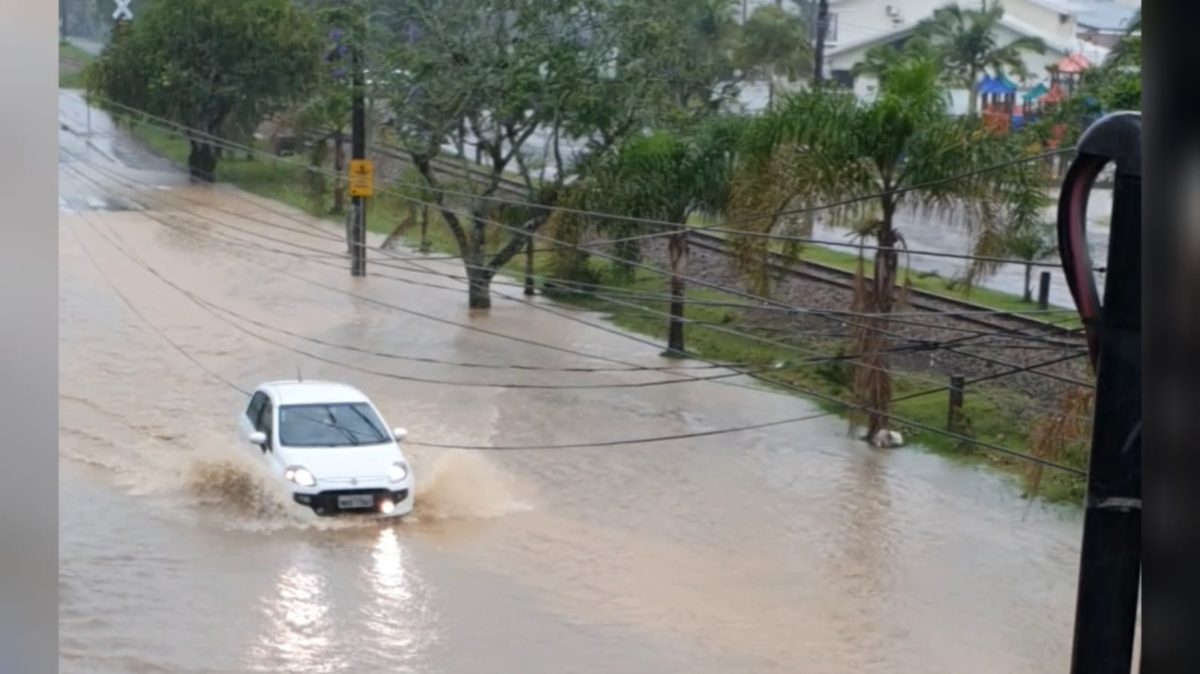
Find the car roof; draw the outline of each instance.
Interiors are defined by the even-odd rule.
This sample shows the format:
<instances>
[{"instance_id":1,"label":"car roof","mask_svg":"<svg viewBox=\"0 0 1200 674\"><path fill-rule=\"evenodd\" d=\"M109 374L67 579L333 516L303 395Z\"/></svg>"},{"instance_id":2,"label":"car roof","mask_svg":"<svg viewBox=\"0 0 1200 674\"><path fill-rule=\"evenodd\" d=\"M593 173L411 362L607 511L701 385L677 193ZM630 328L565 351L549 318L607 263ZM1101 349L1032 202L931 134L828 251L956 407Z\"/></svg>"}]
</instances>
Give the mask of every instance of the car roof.
<instances>
[{"instance_id":1,"label":"car roof","mask_svg":"<svg viewBox=\"0 0 1200 674\"><path fill-rule=\"evenodd\" d=\"M257 388L271 395L278 405L334 403L351 403L370 402L366 395L350 385L333 382L314 380L291 380L264 383Z\"/></svg>"}]
</instances>

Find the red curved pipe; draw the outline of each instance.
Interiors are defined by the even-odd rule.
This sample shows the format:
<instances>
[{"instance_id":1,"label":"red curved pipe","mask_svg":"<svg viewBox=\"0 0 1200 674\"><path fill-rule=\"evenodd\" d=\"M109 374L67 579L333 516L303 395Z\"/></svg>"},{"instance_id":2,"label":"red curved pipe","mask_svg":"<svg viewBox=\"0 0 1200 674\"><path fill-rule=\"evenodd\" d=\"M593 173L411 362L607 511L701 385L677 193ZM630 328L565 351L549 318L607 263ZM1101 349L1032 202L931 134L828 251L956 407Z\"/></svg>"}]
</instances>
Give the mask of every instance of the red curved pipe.
<instances>
[{"instance_id":1,"label":"red curved pipe","mask_svg":"<svg viewBox=\"0 0 1200 674\"><path fill-rule=\"evenodd\" d=\"M1098 329L1102 308L1092 269L1092 265L1086 239L1086 212L1088 197L1097 177L1109 160L1103 157L1081 154L1075 160L1070 167L1065 178L1059 203L1057 229L1060 255L1068 285L1083 324L1090 357L1094 366L1098 356L1099 336Z\"/></svg>"}]
</instances>

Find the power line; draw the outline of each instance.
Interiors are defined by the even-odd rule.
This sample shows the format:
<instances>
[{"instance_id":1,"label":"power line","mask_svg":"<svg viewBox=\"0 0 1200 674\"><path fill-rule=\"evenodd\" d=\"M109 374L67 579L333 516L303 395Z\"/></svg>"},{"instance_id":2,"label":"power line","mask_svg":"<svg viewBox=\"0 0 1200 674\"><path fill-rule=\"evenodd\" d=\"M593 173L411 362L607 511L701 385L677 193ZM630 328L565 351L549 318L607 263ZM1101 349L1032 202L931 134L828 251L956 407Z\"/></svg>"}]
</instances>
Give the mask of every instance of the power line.
<instances>
[{"instance_id":1,"label":"power line","mask_svg":"<svg viewBox=\"0 0 1200 674\"><path fill-rule=\"evenodd\" d=\"M478 388L527 389L546 390L578 390L624 388L641 388L680 383L688 383L743 376L744 372L723 373L680 380L672 379L643 382L632 382L601 384L545 384L523 383L461 382L383 372L329 358L287 345L279 341L247 329L236 321L223 317L220 313L235 313L228 310L217 310L215 306L165 278L159 271L117 245L124 255L167 285L179 292L212 315L243 333L277 347L321 362L370 375L386 378L419 383ZM266 327L295 336L274 326Z\"/></svg>"},{"instance_id":2,"label":"power line","mask_svg":"<svg viewBox=\"0 0 1200 674\"><path fill-rule=\"evenodd\" d=\"M737 331L731 331L720 326L706 326L712 329L723 330L742 337L773 344L778 347L809 354L816 354L818 358L812 358L800 365L839 360L858 360L860 356L826 356L810 349L784 343ZM731 374L701 377L692 377L680 380L672 380L672 383L683 383L694 380L698 381L715 380L745 375L754 376L755 371L736 371ZM571 320L575 320L589 326L630 339L654 346L658 346L656 343L629 335L609 328L584 321L580 321L573 317L559 314ZM533 385L513 384L511 388L605 388L610 387L605 385L554 386L544 385ZM888 349L887 352L911 350L927 350L940 348L937 343L924 342L912 347L897 347L893 349ZM878 366L867 366L899 377L913 377L917 375L891 370ZM298 350L275 342L271 342L278 346L321 361L323 358L310 353ZM228 224L202 216L198 216L220 226L227 227L249 234L250 233ZM440 383L450 385L473 385L468 383L449 382L441 380L435 380L421 379L426 383ZM381 376L411 380L415 380L416 378L405 376L371 372ZM313 283L322 287L329 287L307 279L296 277L305 282ZM316 250L288 242L282 242L296 247L311 250ZM651 309L634 305L629 305L642 310L658 313ZM661 385L668 382L639 384L638 386L655 385ZM774 371L783 368L762 368L762 372ZM234 328L245 331L242 325L234 323ZM327 359L323 360L336 365L341 363ZM261 339L267 339L249 331L248 333ZM295 255L286 251L274 251L284 254ZM240 245L247 245L248 242L239 241ZM260 235L254 235L263 238L274 239ZM347 365L351 370L357 367ZM361 297L352 294L350 296ZM609 300L615 302L620 303L619 301ZM619 387L626 387L626 384ZM547 311L544 307L539 307ZM764 380L769 382L774 380ZM550 310L553 313L559 313Z\"/></svg>"},{"instance_id":3,"label":"power line","mask_svg":"<svg viewBox=\"0 0 1200 674\"><path fill-rule=\"evenodd\" d=\"M602 443L576 443L571 445L537 446L479 447L440 445L432 443L411 443L433 447L449 447L467 449L505 450L512 449L563 449L590 446L606 446L640 443L670 439L677 439L735 432L799 421L817 417L809 416L735 428L672 436L664 436L658 439L633 441L609 441ZM1013 450L905 419L896 415L876 412L909 426L934 432L972 444L1051 467L1080 474L1082 471ZM785 386L841 405L848 409L855 409L871 412L876 411L864 406L847 403L831 396L792 385L765 380L769 383ZM188 356L193 363L209 372L226 384L246 394L246 392L198 362L160 331L157 331L180 352ZM826 416L832 413L825 413L817 416ZM139 310L138 315L145 319ZM131 308L137 309L130 304Z\"/></svg>"},{"instance_id":4,"label":"power line","mask_svg":"<svg viewBox=\"0 0 1200 674\"><path fill-rule=\"evenodd\" d=\"M441 210L448 210L462 217L475 218L473 214L467 214L433 202L425 201L399 193L394 193L403 198L430 207ZM559 241L533 232L532 237L547 239L555 243L564 244L576 249L609 259L617 260L621 259L596 251L590 251L577 245ZM906 339L903 335L871 326L859 324L853 324L857 327L882 334L886 334L895 338ZM759 301L763 301L761 298L725 288L721 286L716 286L702 282L697 283ZM516 228L491 220L483 219L487 223L516 232L520 231ZM642 268L649 269L660 274L670 273L652 266L638 264ZM787 305L776 302L771 303L777 306L792 309ZM897 322L903 320L891 318L887 320ZM804 309L807 313L812 313L812 309ZM465 265L479 269L480 267L473 265ZM481 268L490 271L490 266ZM230 144L236 147L242 147L235 144ZM695 279L684 279L695 282ZM385 251L380 252L387 255ZM167 123L174 124L167 120ZM246 217L239 214L240 217Z\"/></svg>"},{"instance_id":5,"label":"power line","mask_svg":"<svg viewBox=\"0 0 1200 674\"><path fill-rule=\"evenodd\" d=\"M393 179L386 183L391 185L416 188L425 191L546 211L568 213L600 219L669 228L671 232L653 235L647 238L683 230L728 234L755 238L877 250L884 248L867 244L809 238L733 229L728 227L791 215L821 212L876 199L934 187L1030 161L1034 161L1072 152L1075 148L1069 147L1032 155L1028 155L949 177L916 185L879 192L821 205L782 210L776 213L753 216L726 221L723 227L693 227L665 220L538 204L525 200L509 199L492 195L482 195ZM330 175L338 175L333 171L289 161L258 149L232 142L215 135L200 131L98 95L93 94L97 99L182 130L173 134L182 137L186 133L205 138L212 143L268 157L273 161L307 171L316 171ZM921 250L900 251L910 255L980 261L990 263L1058 267L1058 263ZM380 193L394 196L441 208L436 202L421 201L397 191L382 189Z\"/></svg>"},{"instance_id":6,"label":"power line","mask_svg":"<svg viewBox=\"0 0 1200 674\"><path fill-rule=\"evenodd\" d=\"M655 346L659 346L657 344L652 342L631 336L626 333L611 330L609 328L584 321L582 321L574 317L568 315L558 314L566 318L580 322L586 325L610 332L628 338L633 339L637 341ZM267 238L272 240L276 240L269 237L265 237L264 235L254 234L245 231L233 226L226 223L208 218L204 218L204 216L198 216L208 220L220 226L227 227L261 238ZM889 370L885 368L880 368L876 365L876 369L880 369L884 371L888 372L897 376L913 376L906 373L902 373ZM805 351L802 348L784 344L779 345L794 350ZM909 347L899 347L895 349L891 349L888 351L896 351L907 350ZM972 354L959 352L955 352L965 356L977 357L976 354ZM551 311L551 313L559 313L534 304L530 305L545 310ZM289 242L282 242L295 247L305 248L302 246ZM999 362L1004 364L1007 366L1011 366L1010 364L1004 363L1001 361L997 361L994 359L985 359L991 362ZM745 335L745 333L737 333L751 338L762 339L756 336L752 335ZM914 348L936 348L936 345L932 346L920 346ZM522 300L517 300L513 298L508 298L518 302L527 303L526 301ZM447 277L462 281L461 277L455 277L449 276ZM235 213L234 215L245 218L246 216ZM316 227L312 225L308 225L308 223L301 223L311 227ZM403 279L396 279L399 280L403 280L409 283L409 280ZM1047 374L1047 376L1053 376L1046 373L1038 373L1041 374ZM312 282L305 279L300 279L308 282ZM244 245L246 243L236 240ZM316 249L308 248L308 250L318 250ZM275 251L278 252L283 252L287 254L292 254L281 251ZM1086 385L1079 382L1071 382L1076 383ZM813 353L815 352L809 351L807 353ZM435 287L442 288L439 286L433 286ZM95 167L99 169L101 167ZM635 308L641 308L640 306ZM291 229L289 228L283 228L286 229ZM725 383L723 382L717 382L720 383Z\"/></svg>"},{"instance_id":7,"label":"power line","mask_svg":"<svg viewBox=\"0 0 1200 674\"><path fill-rule=\"evenodd\" d=\"M761 298L717 285L706 283L701 281L700 284L737 295L761 302L766 301ZM427 206L431 206L437 209L445 209L450 210L461 216L470 218L475 216L450 209L432 202L428 202L417 199L401 194L401 197ZM534 237L547 239L553 242L567 245L586 252L610 259L620 259L595 251L589 251L573 244L567 244L558 240L535 233ZM888 331L870 326L865 326L861 324L853 324L858 327L885 334L897 338L906 339L904 336ZM804 308L795 308L785 304L771 301L771 303L778 307L786 309L794 309L808 313L815 313L815 310ZM667 274L670 272L648 265L638 264L641 268L648 269L659 274ZM504 228L516 231L516 228L491 220L485 220L485 222ZM239 213L234 213L239 217L250 219L254 219ZM278 227L280 226L266 221L258 220L272 226ZM889 318L890 321L902 321L902 319ZM476 268L481 268L475 265L467 265L465 266ZM321 232L327 239L332 236ZM381 251L385 256L389 256L387 251ZM307 223L301 223L306 226L313 227ZM490 267L482 267L482 269L486 269L490 271ZM684 279L694 281L694 279Z\"/></svg>"},{"instance_id":8,"label":"power line","mask_svg":"<svg viewBox=\"0 0 1200 674\"><path fill-rule=\"evenodd\" d=\"M770 381L769 379L765 381ZM215 220L214 222L216 222ZM899 348L898 350L900 350ZM1007 363L1006 364L1007 366Z\"/></svg>"},{"instance_id":9,"label":"power line","mask_svg":"<svg viewBox=\"0 0 1200 674\"><path fill-rule=\"evenodd\" d=\"M106 273L87 247L73 230L69 229L73 237L79 245L91 263L109 287L141 321L174 349L195 365L218 381L245 395L249 395L249 392L208 367L199 361L173 340L163 331L152 323L117 287Z\"/></svg>"},{"instance_id":10,"label":"power line","mask_svg":"<svg viewBox=\"0 0 1200 674\"><path fill-rule=\"evenodd\" d=\"M833 309L817 309L808 307L768 306L729 302L716 302L690 298L687 303L699 306L718 306L769 311L783 311L802 314L842 315L863 318L881 318L889 321L927 327L967 332L962 328L929 324L906 320L895 313L861 312ZM255 203L258 207L317 231L319 235L277 224L269 221L183 197L182 200L282 230L341 242L341 238L264 205ZM1070 309L1054 310L1001 311L993 310L939 311L918 312L910 311L902 312L901 316L933 315L945 317L980 315L1075 314ZM398 256L381 248L377 253L392 261L427 261L462 260L465 256ZM572 285L606 289L610 292L635 297L627 290L619 287L592 283L571 281ZM566 244L583 252L592 252L583 246L605 245L649 236L600 241L584 244ZM670 296L665 294L656 297L647 295L636 296L639 299L669 301ZM534 274L533 279L558 280L548 276ZM465 267L476 269L487 268L463 262ZM321 252L320 254L334 256L334 253ZM556 249L550 248L538 252L548 252ZM650 236L662 236L657 233Z\"/></svg>"},{"instance_id":11,"label":"power line","mask_svg":"<svg viewBox=\"0 0 1200 674\"><path fill-rule=\"evenodd\" d=\"M565 449L616 446L695 438L741 432L804 421L832 415L835 412L825 412L806 416L729 428L650 438L619 440L589 443L531 446L470 446L408 441L411 445L437 448L500 451L543 449ZM111 288L142 321L189 361L222 383L247 396L249 392L212 370L196 359L145 317L112 282L86 246L71 230L72 234L94 266ZM1085 475L1085 471L999 446L888 415L901 423L933 431L1018 458L1079 475ZM872 411L861 406L850 406L867 411ZM844 405L848 404L834 399Z\"/></svg>"}]
</instances>

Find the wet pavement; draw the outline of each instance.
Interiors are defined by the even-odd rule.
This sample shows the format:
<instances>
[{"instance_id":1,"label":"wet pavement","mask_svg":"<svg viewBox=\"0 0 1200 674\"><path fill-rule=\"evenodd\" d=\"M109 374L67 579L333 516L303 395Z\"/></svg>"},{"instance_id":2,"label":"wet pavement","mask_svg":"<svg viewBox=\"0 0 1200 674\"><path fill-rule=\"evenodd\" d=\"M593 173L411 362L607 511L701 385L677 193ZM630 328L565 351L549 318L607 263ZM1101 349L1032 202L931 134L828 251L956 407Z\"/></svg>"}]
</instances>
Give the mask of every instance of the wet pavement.
<instances>
[{"instance_id":1,"label":"wet pavement","mask_svg":"<svg viewBox=\"0 0 1200 674\"><path fill-rule=\"evenodd\" d=\"M477 452L409 447L418 486L416 516L400 523L318 519L295 508L262 478L252 453L235 441L235 421L247 400L217 376L241 387L292 376L348 381L372 396L390 424L406 426L413 442L477 445L551 444L662 436L745 425L819 412L809 401L755 389L735 379L634 388L512 389L477 384L622 385L681 377L680 371L612 371L617 362L642 366L695 365L660 359L658 348L563 317L603 323L598 316L537 301L531 306L497 297L491 312L470 314L461 282L426 272L462 273L452 262L422 262L422 269L371 268L391 275L351 279L339 229L225 186L197 187L139 149L95 111L91 138L77 132L85 114L78 99L64 93L60 139L60 662L62 672L822 672L1029 673L1062 671L1068 663L1080 524L1076 513L1025 503L1011 480L913 448L879 452L849 438L843 421L833 418L689 440L591 449ZM601 368L602 372L469 368L372 356L363 350L446 361L562 368ZM379 373L456 383L424 383Z\"/></svg>"}]
</instances>

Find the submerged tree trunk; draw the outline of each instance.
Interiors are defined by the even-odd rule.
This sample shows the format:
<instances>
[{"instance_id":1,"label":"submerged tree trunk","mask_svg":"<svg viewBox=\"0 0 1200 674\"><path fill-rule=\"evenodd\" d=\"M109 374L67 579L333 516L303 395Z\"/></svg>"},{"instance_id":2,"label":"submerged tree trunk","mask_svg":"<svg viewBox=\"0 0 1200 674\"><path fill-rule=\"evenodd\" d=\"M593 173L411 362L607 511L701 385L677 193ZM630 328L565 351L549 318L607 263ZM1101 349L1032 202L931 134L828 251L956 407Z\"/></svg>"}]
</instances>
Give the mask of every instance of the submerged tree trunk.
<instances>
[{"instance_id":1,"label":"submerged tree trunk","mask_svg":"<svg viewBox=\"0 0 1200 674\"><path fill-rule=\"evenodd\" d=\"M333 133L334 151L334 169L336 178L335 182L334 201L332 213L337 214L343 213L345 206L345 196L346 186L343 179L343 175L345 160L345 149L344 134L342 130L338 129Z\"/></svg>"},{"instance_id":2,"label":"submerged tree trunk","mask_svg":"<svg viewBox=\"0 0 1200 674\"><path fill-rule=\"evenodd\" d=\"M188 161L189 175L194 180L211 183L215 181L215 175L218 159L215 149L211 143L191 139Z\"/></svg>"},{"instance_id":3,"label":"submerged tree trunk","mask_svg":"<svg viewBox=\"0 0 1200 674\"><path fill-rule=\"evenodd\" d=\"M491 274L489 270L483 268L483 262L481 255L477 262L473 262L466 270L469 283L468 292L468 305L470 309L490 309L491 304L490 297L490 288Z\"/></svg>"},{"instance_id":4,"label":"submerged tree trunk","mask_svg":"<svg viewBox=\"0 0 1200 674\"><path fill-rule=\"evenodd\" d=\"M685 278L688 247L687 242L687 231L683 230L671 236L668 245L671 275L670 284L671 301L670 306L670 320L668 328L668 355L677 356L684 356L685 350L684 329L685 287Z\"/></svg>"},{"instance_id":5,"label":"submerged tree trunk","mask_svg":"<svg viewBox=\"0 0 1200 674\"><path fill-rule=\"evenodd\" d=\"M422 205L420 213L420 239L419 252L424 253L430 252L431 248L431 243L428 237L429 209L429 205Z\"/></svg>"},{"instance_id":6,"label":"submerged tree trunk","mask_svg":"<svg viewBox=\"0 0 1200 674\"><path fill-rule=\"evenodd\" d=\"M876 235L878 246L875 256L875 275L868 286L863 279L855 309L867 315L861 318L862 324L856 331L856 351L859 356L859 364L854 376L854 388L867 420L867 440L877 446L893 445L890 426L891 378L888 367L886 331L888 327L887 317L893 310L895 303L895 288L898 264L898 252L895 246L899 238L893 228L894 203L887 202L883 208L883 218Z\"/></svg>"}]
</instances>

